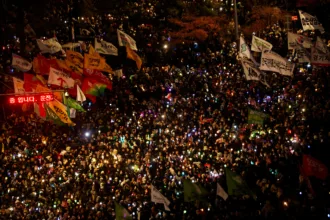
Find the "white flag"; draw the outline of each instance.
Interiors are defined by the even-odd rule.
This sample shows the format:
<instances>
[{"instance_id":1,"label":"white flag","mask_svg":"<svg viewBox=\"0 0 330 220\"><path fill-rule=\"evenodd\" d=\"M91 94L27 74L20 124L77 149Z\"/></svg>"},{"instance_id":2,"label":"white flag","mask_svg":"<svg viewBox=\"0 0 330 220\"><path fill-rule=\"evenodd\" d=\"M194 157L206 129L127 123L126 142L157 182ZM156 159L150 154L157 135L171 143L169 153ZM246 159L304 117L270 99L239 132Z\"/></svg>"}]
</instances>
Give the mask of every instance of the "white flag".
<instances>
[{"instance_id":1,"label":"white flag","mask_svg":"<svg viewBox=\"0 0 330 220\"><path fill-rule=\"evenodd\" d=\"M291 32L288 32L288 37L287 35L288 41L288 49L295 49L297 44L299 44L303 46L305 48L311 48L313 44L310 38L307 37L302 35L295 34Z\"/></svg>"},{"instance_id":2,"label":"white flag","mask_svg":"<svg viewBox=\"0 0 330 220\"><path fill-rule=\"evenodd\" d=\"M327 46L324 42L320 37L317 37L316 43L315 44L315 48L322 52L322 53L326 53L328 52L327 47Z\"/></svg>"},{"instance_id":3,"label":"white flag","mask_svg":"<svg viewBox=\"0 0 330 220\"><path fill-rule=\"evenodd\" d=\"M307 49L302 46L303 45L297 44L295 51L296 55L297 58L299 63L307 63L305 62L309 63L311 62L310 58L311 54L307 51Z\"/></svg>"},{"instance_id":4,"label":"white flag","mask_svg":"<svg viewBox=\"0 0 330 220\"><path fill-rule=\"evenodd\" d=\"M239 56L239 57L244 58L251 59L252 56L248 45L246 43L243 37L241 35L240 40Z\"/></svg>"},{"instance_id":5,"label":"white flag","mask_svg":"<svg viewBox=\"0 0 330 220\"><path fill-rule=\"evenodd\" d=\"M264 50L262 53L261 59L260 70L270 71L280 73L281 75L292 76L293 76L293 72L294 68L295 65L287 61L287 60L276 53L271 51Z\"/></svg>"},{"instance_id":6,"label":"white flag","mask_svg":"<svg viewBox=\"0 0 330 220\"><path fill-rule=\"evenodd\" d=\"M114 70L113 73L113 75L119 78L121 78L123 75L122 69L117 69L119 70Z\"/></svg>"},{"instance_id":7,"label":"white flag","mask_svg":"<svg viewBox=\"0 0 330 220\"><path fill-rule=\"evenodd\" d=\"M77 94L76 101L82 102L86 101L86 98L84 94L78 84L77 87Z\"/></svg>"},{"instance_id":8,"label":"white flag","mask_svg":"<svg viewBox=\"0 0 330 220\"><path fill-rule=\"evenodd\" d=\"M24 81L15 77L13 77L13 79L14 89L15 93L25 93L24 85Z\"/></svg>"},{"instance_id":9,"label":"white flag","mask_svg":"<svg viewBox=\"0 0 330 220\"><path fill-rule=\"evenodd\" d=\"M258 52L262 52L264 49L271 50L273 46L272 44L267 41L264 40L253 35L252 42L251 50L254 51Z\"/></svg>"},{"instance_id":10,"label":"white flag","mask_svg":"<svg viewBox=\"0 0 330 220\"><path fill-rule=\"evenodd\" d=\"M117 28L117 33L119 46L124 46L128 45L132 50L137 50L136 41L131 37L122 31L118 29Z\"/></svg>"},{"instance_id":11,"label":"white flag","mask_svg":"<svg viewBox=\"0 0 330 220\"><path fill-rule=\"evenodd\" d=\"M50 67L50 71L48 80L48 84L56 85L65 88L70 88L74 87L75 81L70 77L66 74L59 70L53 69L55 68Z\"/></svg>"},{"instance_id":12,"label":"white flag","mask_svg":"<svg viewBox=\"0 0 330 220\"><path fill-rule=\"evenodd\" d=\"M169 207L168 207L170 203L170 201L164 196L152 185L151 186L151 201L155 203L159 203L164 204L165 210L170 211Z\"/></svg>"},{"instance_id":13,"label":"white flag","mask_svg":"<svg viewBox=\"0 0 330 220\"><path fill-rule=\"evenodd\" d=\"M220 185L221 184L217 183L217 191L216 195L220 196L221 197L226 201L228 197L228 195Z\"/></svg>"},{"instance_id":14,"label":"white flag","mask_svg":"<svg viewBox=\"0 0 330 220\"><path fill-rule=\"evenodd\" d=\"M70 118L76 118L76 109L70 108Z\"/></svg>"},{"instance_id":15,"label":"white flag","mask_svg":"<svg viewBox=\"0 0 330 220\"><path fill-rule=\"evenodd\" d=\"M318 21L317 17L311 15L307 13L300 10L299 11L300 18L302 25L304 31L311 30L320 30L321 33L323 33L325 32L323 27L321 23Z\"/></svg>"},{"instance_id":16,"label":"white flag","mask_svg":"<svg viewBox=\"0 0 330 220\"><path fill-rule=\"evenodd\" d=\"M81 47L81 44L79 43L69 42L71 43L67 43L63 45L62 44L62 48L66 50L74 50L76 48Z\"/></svg>"},{"instance_id":17,"label":"white flag","mask_svg":"<svg viewBox=\"0 0 330 220\"><path fill-rule=\"evenodd\" d=\"M62 48L60 44L57 40L56 38L51 38L46 40L38 39L37 38L37 43L39 48L41 51L41 53L48 53L53 54L58 52L62 50Z\"/></svg>"},{"instance_id":18,"label":"white flag","mask_svg":"<svg viewBox=\"0 0 330 220\"><path fill-rule=\"evenodd\" d=\"M321 66L330 66L330 53L322 53L318 50L313 47L311 49L311 61L312 65Z\"/></svg>"},{"instance_id":19,"label":"white flag","mask_svg":"<svg viewBox=\"0 0 330 220\"><path fill-rule=\"evenodd\" d=\"M266 81L266 74L259 69L255 64L247 60L242 60L242 64L243 70L245 74L246 80L252 80L259 81L263 84L268 87L270 87L268 83Z\"/></svg>"},{"instance_id":20,"label":"white flag","mask_svg":"<svg viewBox=\"0 0 330 220\"><path fill-rule=\"evenodd\" d=\"M13 53L12 56L12 66L17 69L23 72L25 72L29 71L32 67L32 63L31 63L20 56L17 55Z\"/></svg>"},{"instance_id":21,"label":"white flag","mask_svg":"<svg viewBox=\"0 0 330 220\"><path fill-rule=\"evenodd\" d=\"M95 51L101 54L111 55L118 56L118 49L112 44L108 42L101 40L103 41L99 42L97 41L99 40L95 39Z\"/></svg>"}]
</instances>

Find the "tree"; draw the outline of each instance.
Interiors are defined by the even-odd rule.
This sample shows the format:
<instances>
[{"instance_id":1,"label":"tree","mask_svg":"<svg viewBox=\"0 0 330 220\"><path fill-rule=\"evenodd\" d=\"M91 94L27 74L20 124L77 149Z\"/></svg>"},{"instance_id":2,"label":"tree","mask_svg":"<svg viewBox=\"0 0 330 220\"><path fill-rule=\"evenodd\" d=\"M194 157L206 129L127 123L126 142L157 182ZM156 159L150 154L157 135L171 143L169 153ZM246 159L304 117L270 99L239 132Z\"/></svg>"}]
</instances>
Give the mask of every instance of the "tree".
<instances>
[{"instance_id":1,"label":"tree","mask_svg":"<svg viewBox=\"0 0 330 220\"><path fill-rule=\"evenodd\" d=\"M181 19L173 18L168 20L174 25L179 28L175 31L170 32L170 35L174 42L174 43L178 43L187 42L187 43L197 41L201 42L206 40L209 35L216 34L220 33L224 28L224 24L228 23L227 19L223 16L185 16Z\"/></svg>"},{"instance_id":2,"label":"tree","mask_svg":"<svg viewBox=\"0 0 330 220\"><path fill-rule=\"evenodd\" d=\"M246 16L250 18L246 23L242 29L243 33L247 35L251 35L254 32L259 32L265 30L267 26L271 26L271 25L285 20L285 15L289 13L288 12L284 11L277 7L265 6L258 6L253 8L250 15Z\"/></svg>"}]
</instances>

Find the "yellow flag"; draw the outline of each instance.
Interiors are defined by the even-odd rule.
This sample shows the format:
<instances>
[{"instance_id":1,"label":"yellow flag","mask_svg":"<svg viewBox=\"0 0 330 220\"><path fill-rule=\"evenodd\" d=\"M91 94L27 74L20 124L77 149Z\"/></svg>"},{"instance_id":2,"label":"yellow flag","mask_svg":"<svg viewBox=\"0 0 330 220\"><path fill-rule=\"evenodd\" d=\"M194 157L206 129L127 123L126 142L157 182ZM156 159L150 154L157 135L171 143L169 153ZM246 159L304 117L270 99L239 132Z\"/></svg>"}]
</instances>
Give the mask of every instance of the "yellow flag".
<instances>
[{"instance_id":1,"label":"yellow flag","mask_svg":"<svg viewBox=\"0 0 330 220\"><path fill-rule=\"evenodd\" d=\"M72 71L72 70L67 64L65 60L62 60L56 59L56 61L59 67L64 70Z\"/></svg>"},{"instance_id":2,"label":"yellow flag","mask_svg":"<svg viewBox=\"0 0 330 220\"><path fill-rule=\"evenodd\" d=\"M140 70L142 65L142 61L141 59L136 52L134 52L127 44L126 47L127 58L135 61L137 66L138 70Z\"/></svg>"},{"instance_id":3,"label":"yellow flag","mask_svg":"<svg viewBox=\"0 0 330 220\"><path fill-rule=\"evenodd\" d=\"M89 54L97 57L102 57L98 54L100 53L97 53L93 47L94 46L90 46L89 49Z\"/></svg>"},{"instance_id":4,"label":"yellow flag","mask_svg":"<svg viewBox=\"0 0 330 220\"><path fill-rule=\"evenodd\" d=\"M42 86L38 84L35 90L37 92L41 92L39 93L46 92L52 92L52 90L46 87ZM61 102L63 102L63 92L56 91L58 92L53 92L54 98Z\"/></svg>"},{"instance_id":5,"label":"yellow flag","mask_svg":"<svg viewBox=\"0 0 330 220\"><path fill-rule=\"evenodd\" d=\"M15 93L25 93L24 85L24 81L19 79L15 77L13 77L13 79L14 89Z\"/></svg>"},{"instance_id":6,"label":"yellow flag","mask_svg":"<svg viewBox=\"0 0 330 220\"><path fill-rule=\"evenodd\" d=\"M84 68L83 67L84 58L83 55L77 52L68 50L67 52L66 50L67 60L68 60L74 64L80 67L80 68Z\"/></svg>"},{"instance_id":7,"label":"yellow flag","mask_svg":"<svg viewBox=\"0 0 330 220\"><path fill-rule=\"evenodd\" d=\"M57 100L55 98L55 100L48 103L50 108L51 108L54 113L59 117L62 122L70 125L74 125L74 123L73 123L68 115L67 111L67 107L61 103Z\"/></svg>"},{"instance_id":8,"label":"yellow flag","mask_svg":"<svg viewBox=\"0 0 330 220\"><path fill-rule=\"evenodd\" d=\"M113 71L111 67L109 67L111 66L106 63L105 64L105 69L104 67L103 71L108 73L113 74Z\"/></svg>"},{"instance_id":9,"label":"yellow flag","mask_svg":"<svg viewBox=\"0 0 330 220\"><path fill-rule=\"evenodd\" d=\"M81 74L83 74L83 67L82 69L81 65L77 65L71 62L71 61L67 59L66 58L65 63L71 70L71 71Z\"/></svg>"},{"instance_id":10,"label":"yellow flag","mask_svg":"<svg viewBox=\"0 0 330 220\"><path fill-rule=\"evenodd\" d=\"M103 71L105 67L106 63L104 58L95 56L96 55L85 54L84 63L84 68L89 69L93 69Z\"/></svg>"}]
</instances>

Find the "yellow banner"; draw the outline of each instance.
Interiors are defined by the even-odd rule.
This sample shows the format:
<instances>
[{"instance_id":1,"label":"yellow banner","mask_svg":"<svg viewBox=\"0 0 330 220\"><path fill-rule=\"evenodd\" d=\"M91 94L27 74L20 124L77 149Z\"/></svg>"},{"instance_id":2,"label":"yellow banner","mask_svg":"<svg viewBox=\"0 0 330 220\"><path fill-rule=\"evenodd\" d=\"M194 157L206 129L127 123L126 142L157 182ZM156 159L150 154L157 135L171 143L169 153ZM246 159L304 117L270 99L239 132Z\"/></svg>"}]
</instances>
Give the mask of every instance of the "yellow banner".
<instances>
[{"instance_id":1,"label":"yellow banner","mask_svg":"<svg viewBox=\"0 0 330 220\"><path fill-rule=\"evenodd\" d=\"M68 60L72 63L78 66L82 69L83 67L84 62L84 58L83 55L77 52L68 50L67 52L66 50L67 60Z\"/></svg>"},{"instance_id":2,"label":"yellow banner","mask_svg":"<svg viewBox=\"0 0 330 220\"><path fill-rule=\"evenodd\" d=\"M127 44L126 46L127 58L135 61L137 66L138 70L140 70L142 65L142 61L138 54L131 49Z\"/></svg>"},{"instance_id":3,"label":"yellow banner","mask_svg":"<svg viewBox=\"0 0 330 220\"><path fill-rule=\"evenodd\" d=\"M84 68L89 69L93 69L103 71L105 69L106 63L104 58L95 56L94 55L86 54L85 55L84 64Z\"/></svg>"},{"instance_id":4,"label":"yellow banner","mask_svg":"<svg viewBox=\"0 0 330 220\"><path fill-rule=\"evenodd\" d=\"M67 59L66 58L65 63L71 70L71 71L81 74L83 74L83 67L82 69L80 65L77 65L71 62L71 61Z\"/></svg>"},{"instance_id":5,"label":"yellow banner","mask_svg":"<svg viewBox=\"0 0 330 220\"><path fill-rule=\"evenodd\" d=\"M100 54L97 52L95 50L92 46L90 46L89 51L89 55L92 55L96 57L101 58ZM106 72L112 74L113 72L112 68L106 63L105 62L105 66L103 70L100 71Z\"/></svg>"},{"instance_id":6,"label":"yellow banner","mask_svg":"<svg viewBox=\"0 0 330 220\"><path fill-rule=\"evenodd\" d=\"M62 71L65 70L72 71L72 69L67 65L65 60L62 60L56 59L56 61L61 71L62 69Z\"/></svg>"},{"instance_id":7,"label":"yellow banner","mask_svg":"<svg viewBox=\"0 0 330 220\"><path fill-rule=\"evenodd\" d=\"M58 101L57 100L53 100L55 101L49 102L49 106L53 111L59 117L62 122L70 125L74 125L74 124L69 117L67 111L67 107Z\"/></svg>"}]
</instances>

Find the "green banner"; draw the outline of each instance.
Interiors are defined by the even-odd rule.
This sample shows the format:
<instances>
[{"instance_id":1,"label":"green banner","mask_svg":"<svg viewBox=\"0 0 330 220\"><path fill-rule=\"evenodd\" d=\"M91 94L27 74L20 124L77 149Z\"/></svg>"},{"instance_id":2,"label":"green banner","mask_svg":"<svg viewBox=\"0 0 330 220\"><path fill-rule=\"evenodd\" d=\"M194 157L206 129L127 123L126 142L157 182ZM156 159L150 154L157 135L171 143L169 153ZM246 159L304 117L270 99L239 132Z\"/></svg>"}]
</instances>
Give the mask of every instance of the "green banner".
<instances>
[{"instance_id":1,"label":"green banner","mask_svg":"<svg viewBox=\"0 0 330 220\"><path fill-rule=\"evenodd\" d=\"M263 125L264 121L265 118L269 117L269 115L262 112L250 109L248 109L248 124L256 124Z\"/></svg>"}]
</instances>

